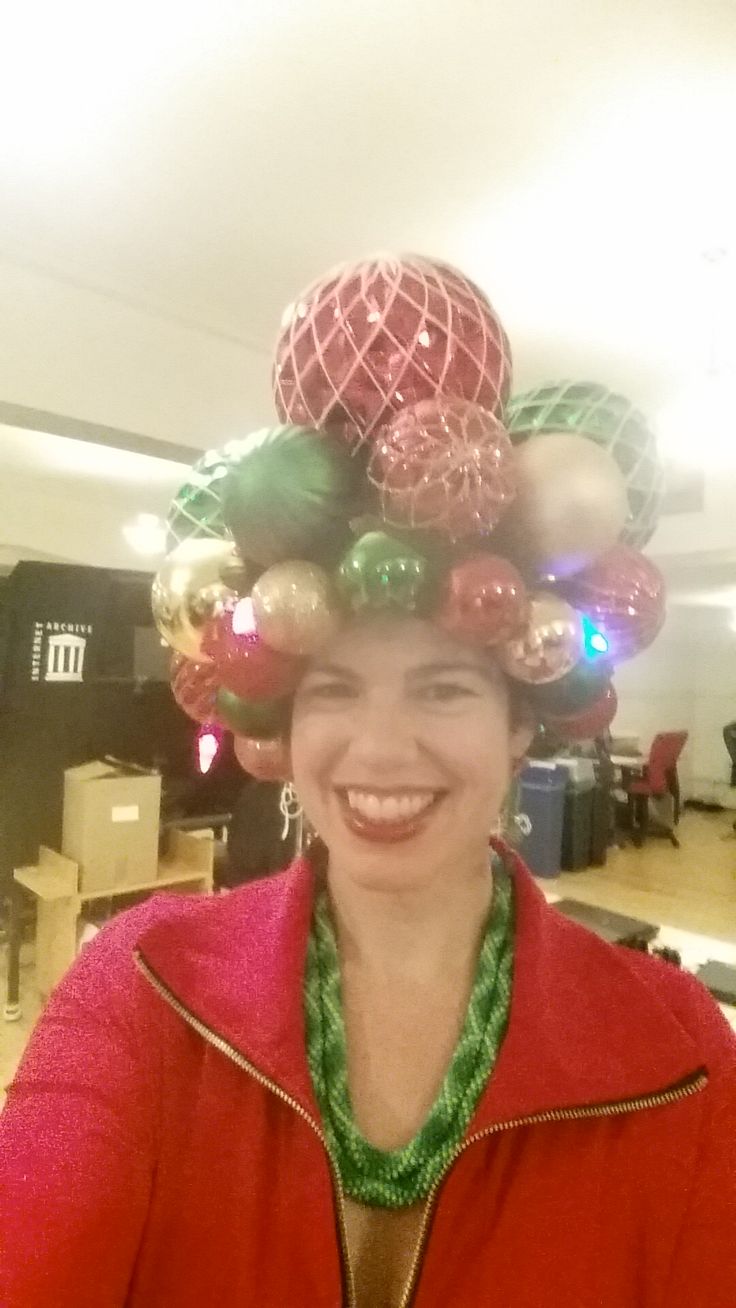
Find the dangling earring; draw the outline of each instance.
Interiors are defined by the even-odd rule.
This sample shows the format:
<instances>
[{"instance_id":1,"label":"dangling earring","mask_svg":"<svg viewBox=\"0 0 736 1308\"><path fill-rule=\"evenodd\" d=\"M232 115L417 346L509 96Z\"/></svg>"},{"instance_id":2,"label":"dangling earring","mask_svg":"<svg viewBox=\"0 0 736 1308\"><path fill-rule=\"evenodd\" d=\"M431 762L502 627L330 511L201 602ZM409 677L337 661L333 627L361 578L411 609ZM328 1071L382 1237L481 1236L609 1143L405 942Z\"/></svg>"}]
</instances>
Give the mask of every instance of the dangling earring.
<instances>
[{"instance_id":1,"label":"dangling earring","mask_svg":"<svg viewBox=\"0 0 736 1308\"><path fill-rule=\"evenodd\" d=\"M296 823L295 842L296 853L300 853L303 846L304 813L295 787L292 781L287 781L282 788L279 807L284 820L282 831L282 840L287 840L292 822Z\"/></svg>"}]
</instances>

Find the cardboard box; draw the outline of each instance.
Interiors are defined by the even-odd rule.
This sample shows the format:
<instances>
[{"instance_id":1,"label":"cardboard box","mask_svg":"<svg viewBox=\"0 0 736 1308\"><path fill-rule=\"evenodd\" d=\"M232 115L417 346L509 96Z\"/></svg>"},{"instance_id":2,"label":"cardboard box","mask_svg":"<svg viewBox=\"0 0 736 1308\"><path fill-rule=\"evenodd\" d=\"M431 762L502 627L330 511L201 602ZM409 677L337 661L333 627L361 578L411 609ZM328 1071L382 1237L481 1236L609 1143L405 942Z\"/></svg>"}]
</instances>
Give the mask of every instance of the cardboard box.
<instances>
[{"instance_id":1,"label":"cardboard box","mask_svg":"<svg viewBox=\"0 0 736 1308\"><path fill-rule=\"evenodd\" d=\"M96 761L65 770L62 845L62 854L79 864L79 893L118 889L152 881L157 877L161 788L161 776L127 768L124 764Z\"/></svg>"}]
</instances>

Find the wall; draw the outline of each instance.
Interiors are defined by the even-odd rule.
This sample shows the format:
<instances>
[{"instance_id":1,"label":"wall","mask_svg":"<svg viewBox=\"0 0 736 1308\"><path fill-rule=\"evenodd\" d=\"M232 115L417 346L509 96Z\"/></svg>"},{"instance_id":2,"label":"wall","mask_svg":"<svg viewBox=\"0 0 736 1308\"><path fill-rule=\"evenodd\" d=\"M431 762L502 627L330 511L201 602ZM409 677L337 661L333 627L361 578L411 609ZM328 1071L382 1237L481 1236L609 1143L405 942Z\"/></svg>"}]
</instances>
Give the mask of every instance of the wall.
<instances>
[{"instance_id":1,"label":"wall","mask_svg":"<svg viewBox=\"0 0 736 1308\"><path fill-rule=\"evenodd\" d=\"M614 734L638 734L646 751L656 731L685 728L691 734L679 770L684 795L736 808L736 791L730 788L730 761L722 737L723 725L736 717L736 635L729 630L727 611L715 608L672 608L665 628L653 647L631 662L621 666L615 675L620 707L613 727Z\"/></svg>"},{"instance_id":2,"label":"wall","mask_svg":"<svg viewBox=\"0 0 736 1308\"><path fill-rule=\"evenodd\" d=\"M269 353L148 312L114 298L0 259L0 312L3 342L0 358L0 400L73 417L204 449L220 444L272 419Z\"/></svg>"}]
</instances>

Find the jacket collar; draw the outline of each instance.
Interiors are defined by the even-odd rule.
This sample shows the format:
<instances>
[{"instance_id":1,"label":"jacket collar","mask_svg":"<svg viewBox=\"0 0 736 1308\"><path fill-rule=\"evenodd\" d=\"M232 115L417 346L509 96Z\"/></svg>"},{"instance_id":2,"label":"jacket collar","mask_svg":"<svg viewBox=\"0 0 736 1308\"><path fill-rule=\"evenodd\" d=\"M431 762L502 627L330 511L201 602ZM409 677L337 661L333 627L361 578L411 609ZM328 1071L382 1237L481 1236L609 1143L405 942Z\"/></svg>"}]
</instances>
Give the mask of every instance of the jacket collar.
<instances>
[{"instance_id":1,"label":"jacket collar","mask_svg":"<svg viewBox=\"0 0 736 1308\"><path fill-rule=\"evenodd\" d=\"M660 996L652 974L625 950L610 947L548 905L526 868L514 854L500 846L514 877L516 911L514 973L509 1028L492 1076L469 1129L471 1133L497 1123L565 1107L584 1107L653 1095L684 1080L699 1068L698 1049ZM302 991L316 870L307 856L276 877L247 884L228 894L195 901L188 911L163 918L143 930L135 951L160 988L207 1032L218 1037L318 1120L319 1116L306 1057Z\"/></svg>"}]
</instances>

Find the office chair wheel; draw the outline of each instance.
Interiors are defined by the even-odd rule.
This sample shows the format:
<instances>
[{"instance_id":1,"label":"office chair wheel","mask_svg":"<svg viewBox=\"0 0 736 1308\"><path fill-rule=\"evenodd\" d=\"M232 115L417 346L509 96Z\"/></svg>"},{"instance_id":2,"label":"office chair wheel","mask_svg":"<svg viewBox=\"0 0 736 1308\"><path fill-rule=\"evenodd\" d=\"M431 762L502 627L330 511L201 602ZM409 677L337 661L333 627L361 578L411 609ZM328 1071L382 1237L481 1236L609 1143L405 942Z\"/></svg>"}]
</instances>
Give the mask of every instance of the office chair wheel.
<instances>
[{"instance_id":1,"label":"office chair wheel","mask_svg":"<svg viewBox=\"0 0 736 1308\"><path fill-rule=\"evenodd\" d=\"M680 843L678 837L672 832L669 837L671 842L673 846L678 849L680 848Z\"/></svg>"}]
</instances>

